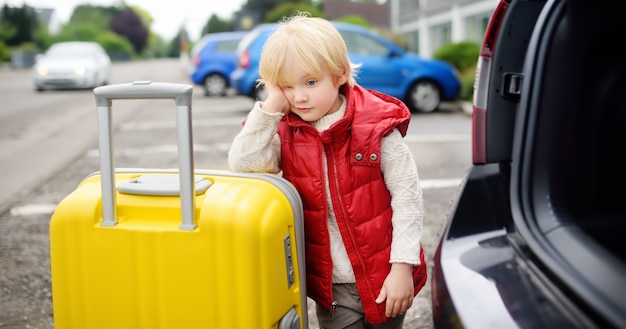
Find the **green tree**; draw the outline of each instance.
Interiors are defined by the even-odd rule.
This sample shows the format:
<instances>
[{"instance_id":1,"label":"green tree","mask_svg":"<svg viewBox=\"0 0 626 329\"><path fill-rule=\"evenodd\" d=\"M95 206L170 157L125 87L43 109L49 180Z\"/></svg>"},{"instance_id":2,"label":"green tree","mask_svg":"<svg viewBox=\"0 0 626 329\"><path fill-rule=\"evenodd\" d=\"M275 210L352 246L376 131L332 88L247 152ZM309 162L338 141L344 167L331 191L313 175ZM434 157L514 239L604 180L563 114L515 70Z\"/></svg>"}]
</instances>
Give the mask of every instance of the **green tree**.
<instances>
[{"instance_id":1,"label":"green tree","mask_svg":"<svg viewBox=\"0 0 626 329\"><path fill-rule=\"evenodd\" d=\"M151 30L151 26L154 21L154 19L150 14L149 12L138 6L133 5L129 7L139 16L145 27L149 30Z\"/></svg>"},{"instance_id":2,"label":"green tree","mask_svg":"<svg viewBox=\"0 0 626 329\"><path fill-rule=\"evenodd\" d=\"M0 16L0 40L3 41L3 45L7 40L14 38L17 33L17 26L13 22L9 14L12 9L5 3L2 8L2 16Z\"/></svg>"},{"instance_id":3,"label":"green tree","mask_svg":"<svg viewBox=\"0 0 626 329\"><path fill-rule=\"evenodd\" d=\"M311 0L247 0L246 4L244 4L243 9L259 13L265 22L270 21L266 17L269 12L278 6L289 3L295 3L303 5L307 5L312 6L313 4Z\"/></svg>"},{"instance_id":4,"label":"green tree","mask_svg":"<svg viewBox=\"0 0 626 329\"><path fill-rule=\"evenodd\" d=\"M58 34L52 38L54 42L67 41L96 41L99 35L106 31L110 31L109 24L111 19L120 11L114 7L107 7L87 5L78 5L73 11L68 22L62 26Z\"/></svg>"},{"instance_id":5,"label":"green tree","mask_svg":"<svg viewBox=\"0 0 626 329\"><path fill-rule=\"evenodd\" d=\"M159 58L168 56L168 45L160 35L150 32L148 39L148 45L142 54L144 58Z\"/></svg>"},{"instance_id":6,"label":"green tree","mask_svg":"<svg viewBox=\"0 0 626 329\"><path fill-rule=\"evenodd\" d=\"M209 19L206 25L202 29L201 36L209 33L224 32L233 31L233 19L228 20L224 20L215 14L212 14Z\"/></svg>"},{"instance_id":7,"label":"green tree","mask_svg":"<svg viewBox=\"0 0 626 329\"><path fill-rule=\"evenodd\" d=\"M148 42L148 30L141 19L132 9L128 8L114 16L110 23L111 30L129 40L137 54L141 54Z\"/></svg>"},{"instance_id":8,"label":"green tree","mask_svg":"<svg viewBox=\"0 0 626 329\"><path fill-rule=\"evenodd\" d=\"M2 25L0 25L3 31L0 34L7 46L18 46L23 43L34 42L36 35L36 31L39 23L37 15L33 8L24 4L22 7L9 7L6 3L2 9Z\"/></svg>"},{"instance_id":9,"label":"green tree","mask_svg":"<svg viewBox=\"0 0 626 329\"><path fill-rule=\"evenodd\" d=\"M171 57L173 58L180 57L181 51L181 41L183 37L187 38L188 34L187 31L182 26L179 31L175 37L173 38L169 44L167 53L167 57Z\"/></svg>"},{"instance_id":10,"label":"green tree","mask_svg":"<svg viewBox=\"0 0 626 329\"><path fill-rule=\"evenodd\" d=\"M145 58L166 57L168 52L168 46L164 40L163 37L153 32L152 26L154 19L149 12L138 6L132 5L130 7L139 17L148 31L147 44L141 54L142 57Z\"/></svg>"},{"instance_id":11,"label":"green tree","mask_svg":"<svg viewBox=\"0 0 626 329\"><path fill-rule=\"evenodd\" d=\"M131 59L134 53L134 49L131 43L124 37L118 34L111 31L105 31L99 35L95 41L101 45L108 53L112 60L124 60Z\"/></svg>"},{"instance_id":12,"label":"green tree","mask_svg":"<svg viewBox=\"0 0 626 329\"><path fill-rule=\"evenodd\" d=\"M81 41L94 41L100 43L109 53L128 53L129 56L140 54L147 48L150 33L148 27L151 23L153 19L147 12L137 7L137 13L134 8L126 6L122 3L122 7L83 5L75 7L68 23L64 25L59 33L53 38L55 42L76 40ZM116 34L121 37L126 39L126 43L110 34ZM129 43L132 46L130 50L126 48ZM128 57L126 54L121 56Z\"/></svg>"},{"instance_id":13,"label":"green tree","mask_svg":"<svg viewBox=\"0 0 626 329\"><path fill-rule=\"evenodd\" d=\"M42 22L39 23L35 33L35 43L37 47L37 48L41 50L46 49L54 42L53 39L50 34L46 25Z\"/></svg>"},{"instance_id":14,"label":"green tree","mask_svg":"<svg viewBox=\"0 0 626 329\"><path fill-rule=\"evenodd\" d=\"M95 24L88 22L73 22L65 25L57 35L53 38L55 42L70 41L95 41L101 33L108 29L104 29Z\"/></svg>"},{"instance_id":15,"label":"green tree","mask_svg":"<svg viewBox=\"0 0 626 329\"><path fill-rule=\"evenodd\" d=\"M74 9L67 25L73 24L77 24L88 23L96 26L104 30L110 30L109 25L113 17L114 17L120 12L120 8L112 7L88 5L77 5Z\"/></svg>"},{"instance_id":16,"label":"green tree","mask_svg":"<svg viewBox=\"0 0 626 329\"><path fill-rule=\"evenodd\" d=\"M274 23L279 21L286 17L293 15L296 11L305 11L310 13L314 17L325 17L323 12L317 7L310 4L310 2L285 2L275 7L271 10L267 12L263 20L265 22L270 23Z\"/></svg>"},{"instance_id":17,"label":"green tree","mask_svg":"<svg viewBox=\"0 0 626 329\"><path fill-rule=\"evenodd\" d=\"M11 59L11 53L9 48L0 40L0 62L9 62Z\"/></svg>"}]
</instances>

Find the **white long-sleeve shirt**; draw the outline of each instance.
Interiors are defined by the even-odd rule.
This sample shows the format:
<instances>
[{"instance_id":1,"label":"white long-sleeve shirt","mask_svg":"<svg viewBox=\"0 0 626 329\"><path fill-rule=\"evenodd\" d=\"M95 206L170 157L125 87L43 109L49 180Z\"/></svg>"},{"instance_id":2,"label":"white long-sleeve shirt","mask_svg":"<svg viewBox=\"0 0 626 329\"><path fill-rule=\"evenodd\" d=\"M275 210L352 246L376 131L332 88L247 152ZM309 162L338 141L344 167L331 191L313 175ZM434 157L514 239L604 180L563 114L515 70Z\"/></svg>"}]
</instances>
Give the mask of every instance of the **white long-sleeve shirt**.
<instances>
[{"instance_id":1,"label":"white long-sleeve shirt","mask_svg":"<svg viewBox=\"0 0 626 329\"><path fill-rule=\"evenodd\" d=\"M390 263L406 263L414 265L420 264L420 245L424 214L423 199L416 165L411 152L398 130L394 131L382 139L381 152L381 169L387 189L391 192L391 200L393 233L390 259ZM280 163L281 156L280 139L277 133L279 122L284 114L280 113L269 113L262 110L258 101L249 115L243 128L234 140L230 150L228 160L231 171L238 172L260 172L281 173ZM354 283L355 279L349 259L338 228L333 209L328 195L329 216L328 223L333 264L333 283ZM324 131L345 114L345 98L339 110L311 123L319 132ZM326 185L326 193L329 194L329 189ZM327 175L326 167L324 171Z\"/></svg>"}]
</instances>

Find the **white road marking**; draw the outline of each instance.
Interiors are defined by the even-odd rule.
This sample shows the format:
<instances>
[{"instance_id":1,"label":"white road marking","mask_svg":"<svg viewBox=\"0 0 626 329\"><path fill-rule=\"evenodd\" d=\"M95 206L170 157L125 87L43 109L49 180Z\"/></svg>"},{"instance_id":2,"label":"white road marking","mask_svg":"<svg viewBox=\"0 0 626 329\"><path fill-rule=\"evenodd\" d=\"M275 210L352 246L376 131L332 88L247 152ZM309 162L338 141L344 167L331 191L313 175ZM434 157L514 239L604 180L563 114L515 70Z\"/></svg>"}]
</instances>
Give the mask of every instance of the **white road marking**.
<instances>
[{"instance_id":1,"label":"white road marking","mask_svg":"<svg viewBox=\"0 0 626 329\"><path fill-rule=\"evenodd\" d=\"M10 211L11 216L26 216L33 215L48 214L52 214L55 210L57 206L56 204L46 203L42 203L40 204L29 204L11 208Z\"/></svg>"},{"instance_id":2,"label":"white road marking","mask_svg":"<svg viewBox=\"0 0 626 329\"><path fill-rule=\"evenodd\" d=\"M428 189L449 188L458 187L464 179L462 178L449 178L445 179L424 179L420 180L420 185L422 189Z\"/></svg>"}]
</instances>

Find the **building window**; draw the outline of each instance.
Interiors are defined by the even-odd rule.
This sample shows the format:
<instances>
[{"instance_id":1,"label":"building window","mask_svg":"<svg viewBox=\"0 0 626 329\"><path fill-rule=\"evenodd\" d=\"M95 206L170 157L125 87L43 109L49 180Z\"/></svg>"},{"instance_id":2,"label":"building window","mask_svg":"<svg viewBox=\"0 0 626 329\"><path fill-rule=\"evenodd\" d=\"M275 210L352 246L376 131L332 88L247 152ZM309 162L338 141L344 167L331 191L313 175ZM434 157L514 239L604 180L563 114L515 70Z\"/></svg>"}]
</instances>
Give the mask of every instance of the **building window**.
<instances>
[{"instance_id":1,"label":"building window","mask_svg":"<svg viewBox=\"0 0 626 329\"><path fill-rule=\"evenodd\" d=\"M408 47L408 51L416 53L419 53L419 35L418 31L414 31L406 33L406 38Z\"/></svg>"},{"instance_id":2,"label":"building window","mask_svg":"<svg viewBox=\"0 0 626 329\"><path fill-rule=\"evenodd\" d=\"M405 13L409 11L417 11L419 8L419 2L414 0L400 0L399 3L400 13Z\"/></svg>"},{"instance_id":3,"label":"building window","mask_svg":"<svg viewBox=\"0 0 626 329\"><path fill-rule=\"evenodd\" d=\"M447 23L431 27L431 37L430 41L431 49L433 53L437 51L440 47L444 45L452 42L452 30L451 23L449 22Z\"/></svg>"},{"instance_id":4,"label":"building window","mask_svg":"<svg viewBox=\"0 0 626 329\"><path fill-rule=\"evenodd\" d=\"M483 14L472 16L466 18L466 33L465 37L467 40L482 44L485 32L489 23L490 18L492 14L490 13L483 13Z\"/></svg>"}]
</instances>

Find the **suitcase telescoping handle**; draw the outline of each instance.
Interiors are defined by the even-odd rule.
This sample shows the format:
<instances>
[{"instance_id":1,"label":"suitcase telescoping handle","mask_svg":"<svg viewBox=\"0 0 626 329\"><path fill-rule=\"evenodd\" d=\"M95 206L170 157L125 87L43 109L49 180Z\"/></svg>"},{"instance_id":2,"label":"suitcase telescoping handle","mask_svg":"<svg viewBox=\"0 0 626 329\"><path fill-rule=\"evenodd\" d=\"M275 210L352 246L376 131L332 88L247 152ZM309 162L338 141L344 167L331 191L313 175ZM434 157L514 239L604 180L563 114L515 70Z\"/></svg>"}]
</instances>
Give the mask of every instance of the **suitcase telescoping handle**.
<instances>
[{"instance_id":1,"label":"suitcase telescoping handle","mask_svg":"<svg viewBox=\"0 0 626 329\"><path fill-rule=\"evenodd\" d=\"M192 94L193 89L191 85L171 83L162 83L147 81L134 81L136 82L102 86L94 89L97 107L100 166L102 185L102 201L103 215L102 226L113 226L117 224L116 205L116 195L112 138L112 101L126 99L174 99L176 106L177 133L178 147L180 190L182 219L181 230L193 230L196 226L194 219L195 203L194 160L193 156L191 110Z\"/></svg>"}]
</instances>

